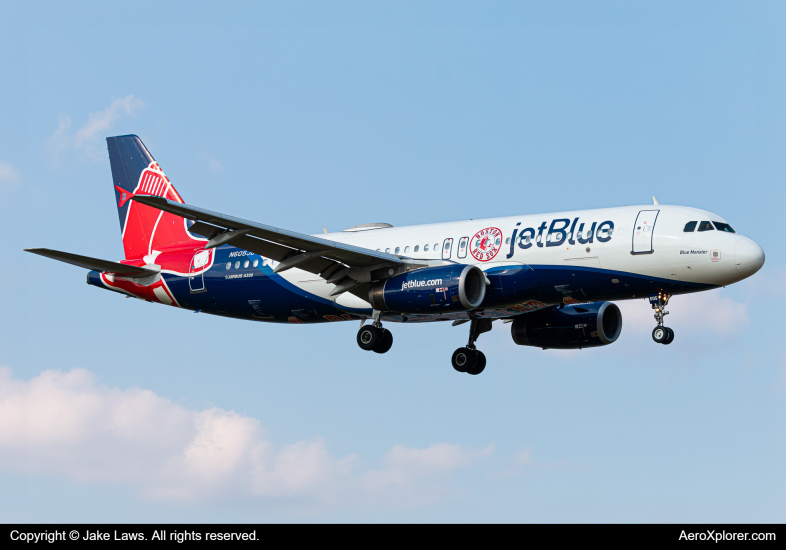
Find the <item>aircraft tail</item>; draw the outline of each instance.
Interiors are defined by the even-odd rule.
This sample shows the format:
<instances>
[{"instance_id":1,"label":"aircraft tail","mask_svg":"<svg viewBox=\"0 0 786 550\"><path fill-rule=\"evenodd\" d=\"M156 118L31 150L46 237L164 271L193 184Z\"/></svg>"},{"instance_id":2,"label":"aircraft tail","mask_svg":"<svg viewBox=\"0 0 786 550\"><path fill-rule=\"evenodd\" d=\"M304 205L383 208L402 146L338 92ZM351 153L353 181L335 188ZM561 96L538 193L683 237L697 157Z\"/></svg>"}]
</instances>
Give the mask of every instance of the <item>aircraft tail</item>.
<instances>
[{"instance_id":1,"label":"aircraft tail","mask_svg":"<svg viewBox=\"0 0 786 550\"><path fill-rule=\"evenodd\" d=\"M130 200L133 195L152 195L183 203L181 197L143 143L136 135L107 137L107 143L125 255L126 259L140 259L168 248L198 243L186 230L186 219Z\"/></svg>"}]
</instances>

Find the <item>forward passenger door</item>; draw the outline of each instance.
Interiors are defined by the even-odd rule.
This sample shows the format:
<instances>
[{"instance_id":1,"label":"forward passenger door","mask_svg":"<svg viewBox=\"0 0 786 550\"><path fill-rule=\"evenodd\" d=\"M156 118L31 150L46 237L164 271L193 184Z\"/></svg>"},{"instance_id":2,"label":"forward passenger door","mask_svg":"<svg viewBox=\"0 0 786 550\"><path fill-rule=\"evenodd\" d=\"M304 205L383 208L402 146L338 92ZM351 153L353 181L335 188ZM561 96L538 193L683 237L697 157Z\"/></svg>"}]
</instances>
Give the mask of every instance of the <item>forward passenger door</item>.
<instances>
[{"instance_id":1,"label":"forward passenger door","mask_svg":"<svg viewBox=\"0 0 786 550\"><path fill-rule=\"evenodd\" d=\"M643 210L639 212L634 225L632 241L632 254L648 254L653 252L652 244L654 229L659 210Z\"/></svg>"}]
</instances>

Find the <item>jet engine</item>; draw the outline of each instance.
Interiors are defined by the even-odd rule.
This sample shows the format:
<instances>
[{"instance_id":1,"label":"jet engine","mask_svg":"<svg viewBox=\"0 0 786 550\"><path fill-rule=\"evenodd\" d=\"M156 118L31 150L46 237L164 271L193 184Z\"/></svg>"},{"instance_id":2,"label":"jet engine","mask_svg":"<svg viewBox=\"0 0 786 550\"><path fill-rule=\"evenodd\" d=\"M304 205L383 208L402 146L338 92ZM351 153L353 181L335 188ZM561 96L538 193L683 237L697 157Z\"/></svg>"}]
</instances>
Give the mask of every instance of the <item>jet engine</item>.
<instances>
[{"instance_id":1,"label":"jet engine","mask_svg":"<svg viewBox=\"0 0 786 550\"><path fill-rule=\"evenodd\" d=\"M565 307L561 309L554 308L528 313L516 318L512 324L511 331L515 344L545 348L574 349L607 345L616 341L621 333L622 317L619 307L612 302L598 302Z\"/></svg>"},{"instance_id":2,"label":"jet engine","mask_svg":"<svg viewBox=\"0 0 786 550\"><path fill-rule=\"evenodd\" d=\"M398 275L374 284L369 291L369 302L375 310L403 313L439 313L449 311L466 311L479 307L486 296L486 278L482 270L476 266L456 264L454 265L430 267Z\"/></svg>"}]
</instances>

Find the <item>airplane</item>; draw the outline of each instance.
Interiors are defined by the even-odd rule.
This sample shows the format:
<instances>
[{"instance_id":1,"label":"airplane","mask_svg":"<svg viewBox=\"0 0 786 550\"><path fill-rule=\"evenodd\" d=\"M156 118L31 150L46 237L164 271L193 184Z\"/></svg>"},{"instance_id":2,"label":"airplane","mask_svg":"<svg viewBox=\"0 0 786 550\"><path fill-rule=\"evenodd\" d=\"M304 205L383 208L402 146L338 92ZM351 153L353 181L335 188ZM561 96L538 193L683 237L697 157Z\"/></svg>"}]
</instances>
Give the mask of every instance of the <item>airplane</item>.
<instances>
[{"instance_id":1,"label":"airplane","mask_svg":"<svg viewBox=\"0 0 786 550\"><path fill-rule=\"evenodd\" d=\"M88 269L87 284L143 300L193 311L245 320L297 324L361 321L356 340L361 349L382 354L392 349L393 335L382 323L451 322L455 325L469 323L469 342L452 354L453 369L476 376L486 368L486 357L475 345L480 335L491 330L494 322L510 323L512 340L518 345L554 349L582 349L613 344L621 335L622 315L614 300L648 299L657 322L651 336L656 343L671 344L675 332L663 324L671 296L708 290L738 282L756 273L764 265L765 253L756 242L738 234L722 216L696 208L655 204L395 227L387 223L363 223L338 232L308 235L226 215L186 204L141 140L134 134L106 138L125 256L118 263L39 247L26 251Z\"/></svg>"}]
</instances>

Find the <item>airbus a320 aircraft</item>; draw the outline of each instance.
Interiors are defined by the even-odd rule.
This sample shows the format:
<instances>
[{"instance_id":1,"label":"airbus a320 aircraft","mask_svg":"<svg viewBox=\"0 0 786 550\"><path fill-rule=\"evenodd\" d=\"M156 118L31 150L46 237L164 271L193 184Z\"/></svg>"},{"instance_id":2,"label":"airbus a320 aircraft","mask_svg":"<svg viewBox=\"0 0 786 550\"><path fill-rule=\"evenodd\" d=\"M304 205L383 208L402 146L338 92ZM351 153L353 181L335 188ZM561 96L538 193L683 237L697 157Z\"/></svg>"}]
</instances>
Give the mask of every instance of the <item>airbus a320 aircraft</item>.
<instances>
[{"instance_id":1,"label":"airbus a320 aircraft","mask_svg":"<svg viewBox=\"0 0 786 550\"><path fill-rule=\"evenodd\" d=\"M452 353L452 365L457 371L477 375L485 369L486 358L474 345L480 334L491 330L494 321L509 322L515 344L544 348L574 349L608 345L620 338L622 313L612 301L647 297L655 313L654 342L670 344L675 332L663 324L670 296L722 287L751 276L761 268L766 258L760 245L736 233L724 218L701 209L656 204L399 227L384 223L360 224L337 233L307 235L241 219L186 204L138 136L107 137L108 150L126 259L114 262L46 249L26 249L37 254L89 269L88 284L140 299L194 311L248 320L300 324L361 320L356 342L364 350L385 354L394 341L382 322L436 322L470 323L468 344Z\"/></svg>"}]
</instances>

